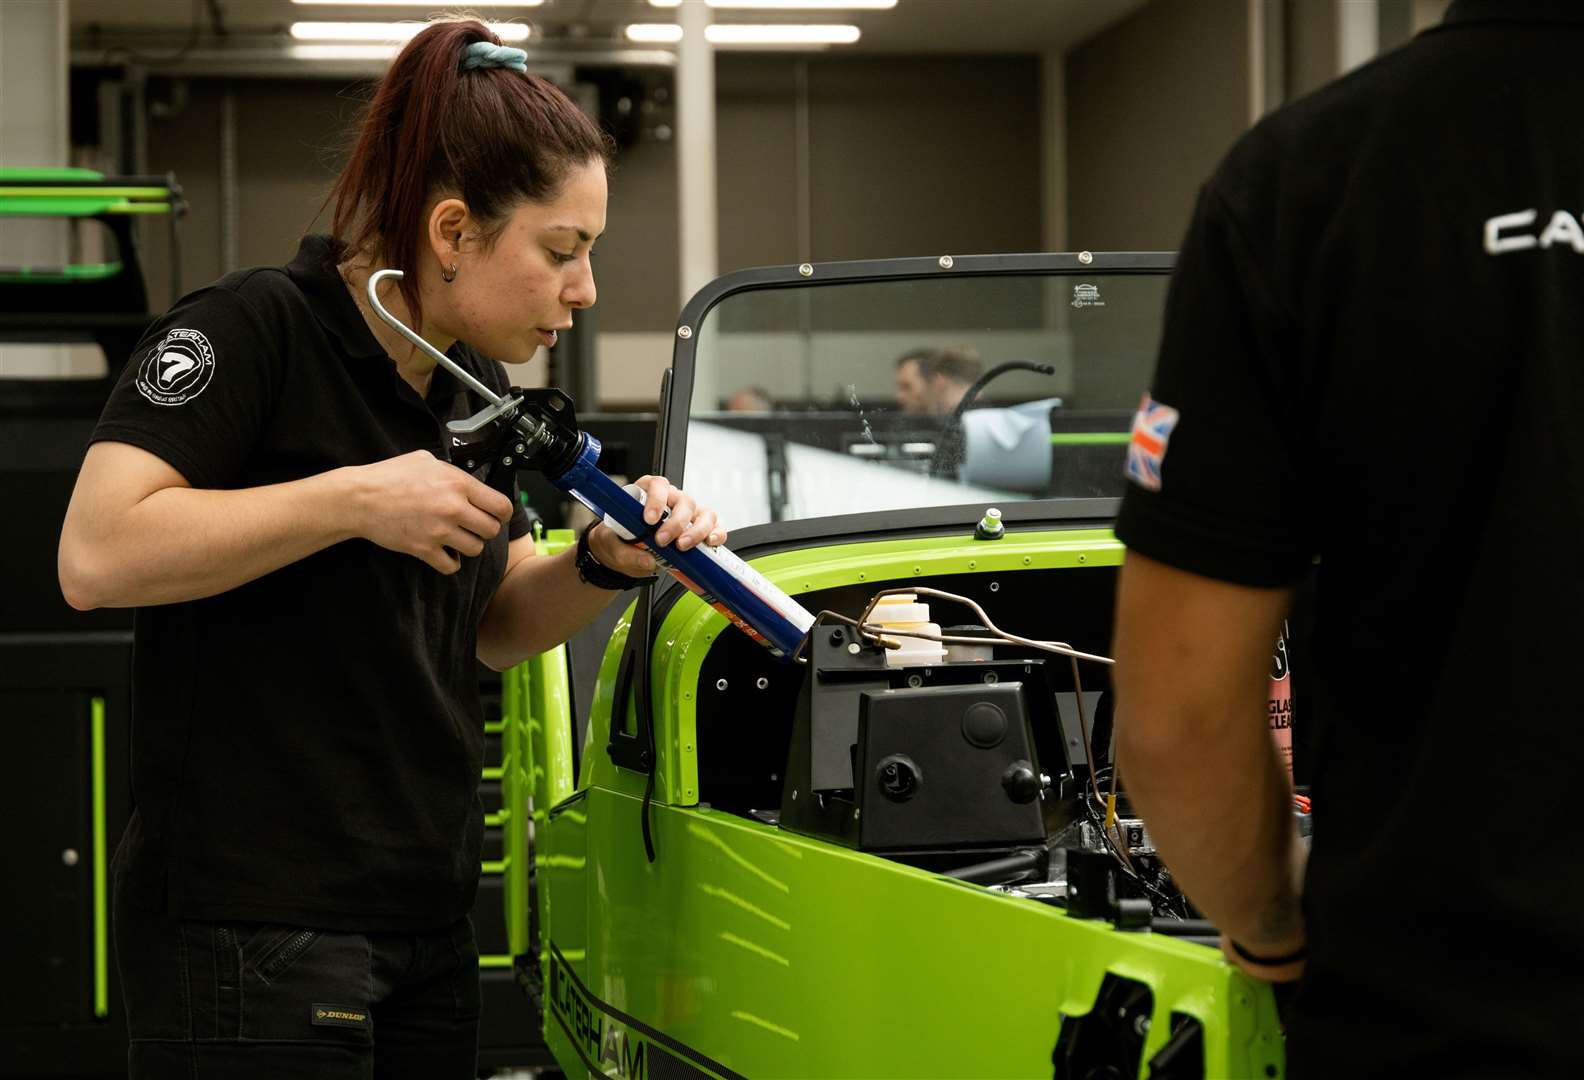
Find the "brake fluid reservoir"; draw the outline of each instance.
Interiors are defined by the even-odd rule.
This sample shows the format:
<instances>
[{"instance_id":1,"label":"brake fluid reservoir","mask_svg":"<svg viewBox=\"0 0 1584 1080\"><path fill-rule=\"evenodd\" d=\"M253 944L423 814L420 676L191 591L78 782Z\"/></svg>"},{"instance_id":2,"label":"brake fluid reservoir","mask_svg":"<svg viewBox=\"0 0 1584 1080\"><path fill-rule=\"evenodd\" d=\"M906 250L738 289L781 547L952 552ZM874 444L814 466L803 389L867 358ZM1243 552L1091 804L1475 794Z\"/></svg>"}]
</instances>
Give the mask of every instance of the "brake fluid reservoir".
<instances>
[{"instance_id":1,"label":"brake fluid reservoir","mask_svg":"<svg viewBox=\"0 0 1584 1080\"><path fill-rule=\"evenodd\" d=\"M939 625L931 622L928 604L919 602L916 594L898 594L881 598L870 615L870 622L879 624L887 630L927 633L939 637L941 632ZM944 662L944 645L940 642L914 637L899 636L893 639L901 645L899 649L885 649L887 667L933 666Z\"/></svg>"}]
</instances>

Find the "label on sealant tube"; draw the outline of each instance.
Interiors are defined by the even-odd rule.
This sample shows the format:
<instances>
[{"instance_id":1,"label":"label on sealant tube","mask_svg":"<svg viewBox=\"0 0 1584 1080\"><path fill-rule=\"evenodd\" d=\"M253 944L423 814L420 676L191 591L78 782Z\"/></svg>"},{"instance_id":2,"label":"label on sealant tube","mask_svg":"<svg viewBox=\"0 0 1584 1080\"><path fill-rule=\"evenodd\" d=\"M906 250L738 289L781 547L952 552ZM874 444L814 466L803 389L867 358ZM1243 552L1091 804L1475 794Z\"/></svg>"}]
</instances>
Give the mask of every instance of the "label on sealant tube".
<instances>
[{"instance_id":1,"label":"label on sealant tube","mask_svg":"<svg viewBox=\"0 0 1584 1080\"><path fill-rule=\"evenodd\" d=\"M1292 736L1293 702L1290 666L1288 654L1288 625L1284 619L1281 635L1276 642L1268 696L1268 717L1271 734L1279 758L1287 773L1290 782L1293 776L1293 741Z\"/></svg>"},{"instance_id":2,"label":"label on sealant tube","mask_svg":"<svg viewBox=\"0 0 1584 1080\"><path fill-rule=\"evenodd\" d=\"M815 621L812 613L725 547L714 547L704 544L691 549L700 555L710 559L739 584L792 625L802 634L806 634ZM657 562L675 578L753 639L779 656L785 654L761 632L743 619L724 602L666 559L664 555L649 549ZM603 524L629 543L642 546L631 533L607 514L603 519ZM642 504L647 502L647 492L636 484L628 484L624 489Z\"/></svg>"}]
</instances>

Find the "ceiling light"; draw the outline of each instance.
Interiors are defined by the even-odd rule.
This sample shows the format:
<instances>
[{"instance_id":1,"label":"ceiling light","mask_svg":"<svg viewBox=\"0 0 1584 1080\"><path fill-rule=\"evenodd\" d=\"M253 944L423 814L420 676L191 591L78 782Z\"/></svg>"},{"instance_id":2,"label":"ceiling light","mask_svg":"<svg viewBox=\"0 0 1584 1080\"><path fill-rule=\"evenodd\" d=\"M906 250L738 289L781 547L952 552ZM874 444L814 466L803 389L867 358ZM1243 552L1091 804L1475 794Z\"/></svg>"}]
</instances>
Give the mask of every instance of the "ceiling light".
<instances>
[{"instance_id":1,"label":"ceiling light","mask_svg":"<svg viewBox=\"0 0 1584 1080\"><path fill-rule=\"evenodd\" d=\"M851 44L859 40L860 32L857 26L836 24L810 25L775 24L711 24L705 28L706 40L715 45L814 45ZM682 26L672 23L632 24L626 27L625 34L630 41L645 43L674 44L683 38Z\"/></svg>"},{"instance_id":2,"label":"ceiling light","mask_svg":"<svg viewBox=\"0 0 1584 1080\"><path fill-rule=\"evenodd\" d=\"M705 31L707 40L718 45L751 45L852 44L859 40L860 32L858 26L837 24L815 25L761 25L718 23L707 26Z\"/></svg>"},{"instance_id":3,"label":"ceiling light","mask_svg":"<svg viewBox=\"0 0 1584 1080\"><path fill-rule=\"evenodd\" d=\"M434 8L439 7L435 0L291 0L296 4L302 5L348 7L358 6L371 7L396 7L400 6ZM475 0L467 7L472 8L517 7L540 7L546 0Z\"/></svg>"},{"instance_id":4,"label":"ceiling light","mask_svg":"<svg viewBox=\"0 0 1584 1080\"><path fill-rule=\"evenodd\" d=\"M647 43L676 43L682 39L682 27L677 24L631 24L626 27L625 34L628 40Z\"/></svg>"},{"instance_id":5,"label":"ceiling light","mask_svg":"<svg viewBox=\"0 0 1584 1080\"><path fill-rule=\"evenodd\" d=\"M294 39L301 41L380 42L405 42L428 27L432 23L411 21L407 22L295 22L289 30ZM530 36L530 27L521 23L490 23L488 28L503 41L524 41Z\"/></svg>"},{"instance_id":6,"label":"ceiling light","mask_svg":"<svg viewBox=\"0 0 1584 1080\"><path fill-rule=\"evenodd\" d=\"M797 10L890 10L897 6L898 0L705 0L708 7L718 9ZM660 8L678 8L682 0L648 0L652 6Z\"/></svg>"},{"instance_id":7,"label":"ceiling light","mask_svg":"<svg viewBox=\"0 0 1584 1080\"><path fill-rule=\"evenodd\" d=\"M380 61L393 59L399 51L399 46L395 44L343 44L293 44L288 51L294 59L315 60L347 60Z\"/></svg>"}]
</instances>

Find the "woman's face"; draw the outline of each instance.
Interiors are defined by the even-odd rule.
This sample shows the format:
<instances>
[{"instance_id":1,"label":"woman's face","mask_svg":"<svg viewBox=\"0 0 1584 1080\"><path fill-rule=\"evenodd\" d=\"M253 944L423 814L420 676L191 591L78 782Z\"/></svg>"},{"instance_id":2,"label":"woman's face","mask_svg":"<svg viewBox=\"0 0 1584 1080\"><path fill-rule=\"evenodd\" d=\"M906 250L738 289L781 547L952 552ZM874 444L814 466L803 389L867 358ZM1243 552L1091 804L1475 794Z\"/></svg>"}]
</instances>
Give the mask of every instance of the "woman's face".
<instances>
[{"instance_id":1,"label":"woman's face","mask_svg":"<svg viewBox=\"0 0 1584 1080\"><path fill-rule=\"evenodd\" d=\"M604 164L595 160L571 170L553 201L520 203L490 247L464 233L457 258L458 270L454 281L440 286L439 295L444 298L441 329L493 359L507 363L528 363L538 348L554 346L558 332L572 326L572 309L589 308L595 303L596 289L590 260L591 248L606 227L607 185Z\"/></svg>"}]
</instances>

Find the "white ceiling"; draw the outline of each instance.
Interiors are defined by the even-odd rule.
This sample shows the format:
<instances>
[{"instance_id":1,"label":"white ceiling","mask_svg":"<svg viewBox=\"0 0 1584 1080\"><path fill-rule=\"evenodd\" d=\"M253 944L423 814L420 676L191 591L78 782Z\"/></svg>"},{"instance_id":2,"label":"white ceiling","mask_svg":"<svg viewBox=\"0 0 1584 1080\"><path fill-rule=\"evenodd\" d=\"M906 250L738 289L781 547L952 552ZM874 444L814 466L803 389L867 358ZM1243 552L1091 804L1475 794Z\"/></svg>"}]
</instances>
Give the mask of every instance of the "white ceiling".
<instances>
[{"instance_id":1,"label":"white ceiling","mask_svg":"<svg viewBox=\"0 0 1584 1080\"><path fill-rule=\"evenodd\" d=\"M1016 53L1063 52L1137 9L1147 0L901 0L889 11L713 12L718 22L844 22L859 25L863 36L856 45L833 47L830 54L882 52L928 54ZM626 23L675 21L676 11L653 7L645 0L548 0L537 8L493 8L484 0L467 4L435 4L434 12L464 9L492 18L529 22L542 48L562 40L616 44ZM128 31L182 44L198 12L205 32L210 28L209 10L213 0L68 0L74 39L80 44L96 25L110 35ZM217 0L225 31L259 41L258 35L283 35L293 21L426 19L432 12L422 7L297 5L288 0ZM218 44L204 34L203 46Z\"/></svg>"}]
</instances>

